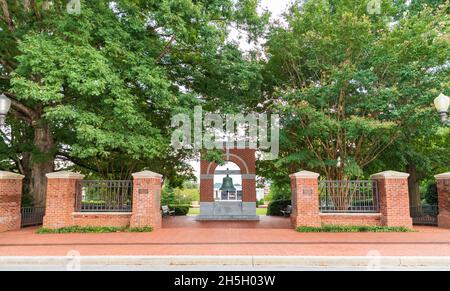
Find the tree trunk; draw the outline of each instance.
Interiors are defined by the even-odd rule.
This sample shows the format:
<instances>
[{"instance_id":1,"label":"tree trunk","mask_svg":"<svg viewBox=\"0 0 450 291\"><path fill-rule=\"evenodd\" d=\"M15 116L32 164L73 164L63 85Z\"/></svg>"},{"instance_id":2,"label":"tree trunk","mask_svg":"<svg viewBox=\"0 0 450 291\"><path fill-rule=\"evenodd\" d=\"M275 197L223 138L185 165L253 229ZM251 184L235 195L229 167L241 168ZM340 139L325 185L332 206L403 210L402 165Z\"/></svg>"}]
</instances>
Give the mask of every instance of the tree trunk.
<instances>
[{"instance_id":1,"label":"tree trunk","mask_svg":"<svg viewBox=\"0 0 450 291\"><path fill-rule=\"evenodd\" d=\"M54 161L55 157L54 150L54 143L53 134L47 124L41 120L34 127L34 144L36 151L32 153L31 192L34 197L35 205L45 205L46 187L47 185L46 174L54 171Z\"/></svg>"},{"instance_id":2,"label":"tree trunk","mask_svg":"<svg viewBox=\"0 0 450 291\"><path fill-rule=\"evenodd\" d=\"M414 163L410 163L407 167L407 170L410 175L408 179L409 196L410 204L411 207L416 207L420 206L421 203L420 198L420 194L419 179L418 177L416 165Z\"/></svg>"}]
</instances>

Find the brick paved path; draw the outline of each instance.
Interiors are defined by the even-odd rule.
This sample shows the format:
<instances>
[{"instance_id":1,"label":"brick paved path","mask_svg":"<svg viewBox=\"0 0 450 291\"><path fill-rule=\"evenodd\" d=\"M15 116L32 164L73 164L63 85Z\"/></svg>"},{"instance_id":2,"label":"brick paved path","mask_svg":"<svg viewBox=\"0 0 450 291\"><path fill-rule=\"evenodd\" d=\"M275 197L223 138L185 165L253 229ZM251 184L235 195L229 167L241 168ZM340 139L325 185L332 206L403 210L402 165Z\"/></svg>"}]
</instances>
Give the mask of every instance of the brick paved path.
<instances>
[{"instance_id":1,"label":"brick paved path","mask_svg":"<svg viewBox=\"0 0 450 291\"><path fill-rule=\"evenodd\" d=\"M48 255L57 256L66 255L68 251L76 250L82 255L235 255L318 256L364 256L370 251L378 251L381 256L450 256L450 230L427 227L415 228L419 232L411 233L299 233L290 228L289 220L284 218L263 217L259 223L247 222L214 222L200 223L189 217L173 217L164 220L164 228L150 233L76 234L55 234L41 235L35 234L36 228L28 228L20 231L0 233L0 256L22 256L35 255L39 256Z\"/></svg>"}]
</instances>

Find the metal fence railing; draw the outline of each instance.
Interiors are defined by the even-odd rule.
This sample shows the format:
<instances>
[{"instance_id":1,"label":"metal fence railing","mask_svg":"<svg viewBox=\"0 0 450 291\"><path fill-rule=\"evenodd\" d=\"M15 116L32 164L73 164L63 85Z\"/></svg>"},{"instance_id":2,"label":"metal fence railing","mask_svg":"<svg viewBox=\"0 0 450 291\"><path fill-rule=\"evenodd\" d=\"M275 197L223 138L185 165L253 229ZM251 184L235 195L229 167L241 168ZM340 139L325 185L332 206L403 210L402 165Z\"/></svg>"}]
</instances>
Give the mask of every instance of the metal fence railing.
<instances>
[{"instance_id":1,"label":"metal fence railing","mask_svg":"<svg viewBox=\"0 0 450 291\"><path fill-rule=\"evenodd\" d=\"M33 207L35 206L31 207L22 207L21 210L21 226L24 227L31 226L40 225L43 223L43 219L45 212L45 207L41 206Z\"/></svg>"},{"instance_id":2,"label":"metal fence railing","mask_svg":"<svg viewBox=\"0 0 450 291\"><path fill-rule=\"evenodd\" d=\"M377 182L370 180L325 180L319 182L319 191L320 211L327 213L375 213L379 212L379 195Z\"/></svg>"},{"instance_id":3,"label":"metal fence railing","mask_svg":"<svg viewBox=\"0 0 450 291\"><path fill-rule=\"evenodd\" d=\"M75 208L77 212L132 212L132 181L126 180L103 180L93 181L83 180L81 181L77 181L76 190L76 203Z\"/></svg>"},{"instance_id":4,"label":"metal fence railing","mask_svg":"<svg viewBox=\"0 0 450 291\"><path fill-rule=\"evenodd\" d=\"M421 206L414 207L410 207L410 215L413 221L414 226L415 225L426 225L437 226L438 224L438 218L439 210L437 205L419 205Z\"/></svg>"}]
</instances>

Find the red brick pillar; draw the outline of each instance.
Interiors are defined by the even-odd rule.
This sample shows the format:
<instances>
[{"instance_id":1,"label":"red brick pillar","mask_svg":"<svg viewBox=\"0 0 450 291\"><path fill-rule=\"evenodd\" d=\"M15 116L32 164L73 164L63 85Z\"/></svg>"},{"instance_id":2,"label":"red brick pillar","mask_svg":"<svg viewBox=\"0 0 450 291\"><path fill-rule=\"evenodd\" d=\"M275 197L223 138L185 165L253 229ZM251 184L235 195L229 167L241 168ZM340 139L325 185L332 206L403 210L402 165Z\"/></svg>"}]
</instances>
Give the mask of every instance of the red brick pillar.
<instances>
[{"instance_id":1,"label":"red brick pillar","mask_svg":"<svg viewBox=\"0 0 450 291\"><path fill-rule=\"evenodd\" d=\"M412 228L412 219L410 216L410 209L408 189L408 180L409 174L395 171L386 171L384 172L378 173L371 176L372 179L378 182L379 199L381 218L381 223L386 226L401 226L409 228Z\"/></svg>"},{"instance_id":2,"label":"red brick pillar","mask_svg":"<svg viewBox=\"0 0 450 291\"><path fill-rule=\"evenodd\" d=\"M18 230L21 228L21 205L22 185L23 175L16 174L10 172L0 171L0 233L5 231Z\"/></svg>"},{"instance_id":3,"label":"red brick pillar","mask_svg":"<svg viewBox=\"0 0 450 291\"><path fill-rule=\"evenodd\" d=\"M437 181L438 195L438 206L439 210L438 221L438 226L444 228L450 229L450 172L437 175L435 177Z\"/></svg>"},{"instance_id":4,"label":"red brick pillar","mask_svg":"<svg viewBox=\"0 0 450 291\"><path fill-rule=\"evenodd\" d=\"M46 207L43 225L44 228L55 229L73 226L73 214L75 211L76 181L84 179L84 175L67 171L61 171L47 174L47 184L46 203Z\"/></svg>"},{"instance_id":5,"label":"red brick pillar","mask_svg":"<svg viewBox=\"0 0 450 291\"><path fill-rule=\"evenodd\" d=\"M255 174L243 174L242 177L242 190L243 194L242 201L245 202L256 202L256 185Z\"/></svg>"},{"instance_id":6,"label":"red brick pillar","mask_svg":"<svg viewBox=\"0 0 450 291\"><path fill-rule=\"evenodd\" d=\"M133 174L133 206L130 227L134 228L139 227L152 227L155 229L161 228L162 220L160 208L162 175L149 171L138 172Z\"/></svg>"},{"instance_id":7,"label":"red brick pillar","mask_svg":"<svg viewBox=\"0 0 450 291\"><path fill-rule=\"evenodd\" d=\"M321 227L321 222L319 212L318 178L320 174L307 171L302 171L291 175L290 174L292 195L292 204L293 210L291 216L292 223L295 228L302 226Z\"/></svg>"}]
</instances>

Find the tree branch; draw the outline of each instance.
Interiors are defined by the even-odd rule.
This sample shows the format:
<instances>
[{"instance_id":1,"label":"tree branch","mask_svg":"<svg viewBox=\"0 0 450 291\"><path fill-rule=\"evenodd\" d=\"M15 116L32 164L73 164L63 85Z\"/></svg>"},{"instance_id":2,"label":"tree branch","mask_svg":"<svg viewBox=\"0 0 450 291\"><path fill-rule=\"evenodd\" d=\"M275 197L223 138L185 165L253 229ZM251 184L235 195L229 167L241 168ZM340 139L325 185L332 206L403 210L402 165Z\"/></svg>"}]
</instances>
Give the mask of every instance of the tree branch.
<instances>
[{"instance_id":1,"label":"tree branch","mask_svg":"<svg viewBox=\"0 0 450 291\"><path fill-rule=\"evenodd\" d=\"M11 18L8 5L6 1L7 0L0 0L0 5L3 12L4 17L4 21L6 22L8 29L12 32L15 30L14 25Z\"/></svg>"}]
</instances>

